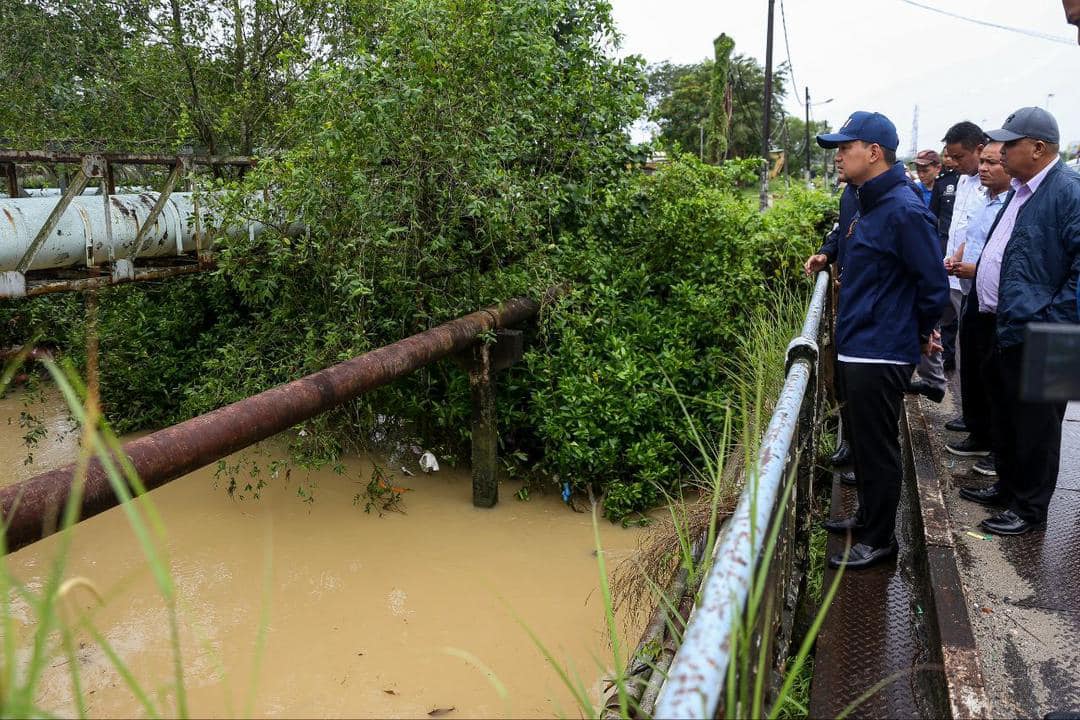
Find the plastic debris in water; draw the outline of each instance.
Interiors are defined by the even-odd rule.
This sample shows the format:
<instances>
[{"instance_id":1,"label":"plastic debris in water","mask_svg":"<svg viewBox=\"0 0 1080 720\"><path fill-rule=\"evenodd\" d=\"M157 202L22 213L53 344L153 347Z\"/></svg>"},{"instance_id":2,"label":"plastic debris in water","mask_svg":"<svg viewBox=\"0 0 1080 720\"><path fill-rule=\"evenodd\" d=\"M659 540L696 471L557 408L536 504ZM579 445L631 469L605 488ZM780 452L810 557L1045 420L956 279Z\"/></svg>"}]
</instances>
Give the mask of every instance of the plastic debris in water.
<instances>
[{"instance_id":1,"label":"plastic debris in water","mask_svg":"<svg viewBox=\"0 0 1080 720\"><path fill-rule=\"evenodd\" d=\"M562 499L564 503L569 503L571 495L571 490L569 482L564 482L561 495Z\"/></svg>"},{"instance_id":2,"label":"plastic debris in water","mask_svg":"<svg viewBox=\"0 0 1080 720\"><path fill-rule=\"evenodd\" d=\"M419 464L421 468L425 473L438 472L439 470L439 465L435 456L430 452L424 452L419 459Z\"/></svg>"}]
</instances>

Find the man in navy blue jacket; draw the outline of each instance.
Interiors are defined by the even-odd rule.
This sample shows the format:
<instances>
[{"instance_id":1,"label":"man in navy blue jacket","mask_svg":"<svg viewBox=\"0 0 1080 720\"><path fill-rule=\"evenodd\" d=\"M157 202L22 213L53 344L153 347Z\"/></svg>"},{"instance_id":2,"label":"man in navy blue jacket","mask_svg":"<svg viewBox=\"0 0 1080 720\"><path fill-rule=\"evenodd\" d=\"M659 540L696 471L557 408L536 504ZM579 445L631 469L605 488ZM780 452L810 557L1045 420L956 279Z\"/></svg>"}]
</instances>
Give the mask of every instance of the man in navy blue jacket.
<instances>
[{"instance_id":1,"label":"man in navy blue jacket","mask_svg":"<svg viewBox=\"0 0 1080 720\"><path fill-rule=\"evenodd\" d=\"M1027 323L1077 323L1080 319L1075 299L1080 285L1080 177L1063 164L1058 155L1060 136L1056 120L1043 108L1025 107L1009 116L1002 128L987 134L994 140L1004 142L1003 162L1012 179L1012 189L995 221L978 264L965 318L982 338L980 345L992 349L982 360L981 372L990 396L992 440L998 467L998 481L990 488L963 488L960 497L1004 510L980 523L984 530L1001 535L1017 535L1043 528L1058 477L1062 426L1066 403L1031 403L1020 398L1020 377Z\"/></svg>"},{"instance_id":2,"label":"man in navy blue jacket","mask_svg":"<svg viewBox=\"0 0 1080 720\"><path fill-rule=\"evenodd\" d=\"M851 441L860 510L854 517L826 522L827 529L834 532L854 531L854 542L849 554L829 557L830 567L864 568L896 554L895 523L902 478L898 425L904 394L920 356L938 348L932 341L933 330L948 300L948 278L943 265L934 217L909 187L904 167L896 164L897 133L894 124L882 114L858 111L835 133L816 136L819 146L836 149L836 165L858 189L858 210L840 243L839 260L843 267L836 327L839 378L844 387L848 414L855 429Z\"/></svg>"}]
</instances>

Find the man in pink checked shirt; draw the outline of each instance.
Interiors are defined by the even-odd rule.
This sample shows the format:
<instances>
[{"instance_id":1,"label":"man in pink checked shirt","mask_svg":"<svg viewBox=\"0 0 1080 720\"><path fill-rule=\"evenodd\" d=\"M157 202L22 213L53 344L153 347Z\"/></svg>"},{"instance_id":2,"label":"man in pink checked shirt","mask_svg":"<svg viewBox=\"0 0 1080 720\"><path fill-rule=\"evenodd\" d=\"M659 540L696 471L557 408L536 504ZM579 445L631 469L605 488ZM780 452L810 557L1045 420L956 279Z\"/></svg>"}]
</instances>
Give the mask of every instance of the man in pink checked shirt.
<instances>
[{"instance_id":1,"label":"man in pink checked shirt","mask_svg":"<svg viewBox=\"0 0 1080 720\"><path fill-rule=\"evenodd\" d=\"M1003 510L980 524L985 531L1001 535L1018 535L1043 528L1057 480L1065 402L1031 403L1020 398L1020 377L1026 327L1030 322L1079 323L1076 296L1080 282L1080 176L1065 167L1058 155L1060 136L1056 120L1044 109L1027 106L1010 115L1001 129L987 133L992 140L1003 142L1003 162L1012 179L1010 194L989 235L978 264L964 319L989 329L992 350L980 359L984 385L990 392L992 446L997 460L998 482L987 488L961 488L961 498Z\"/></svg>"}]
</instances>

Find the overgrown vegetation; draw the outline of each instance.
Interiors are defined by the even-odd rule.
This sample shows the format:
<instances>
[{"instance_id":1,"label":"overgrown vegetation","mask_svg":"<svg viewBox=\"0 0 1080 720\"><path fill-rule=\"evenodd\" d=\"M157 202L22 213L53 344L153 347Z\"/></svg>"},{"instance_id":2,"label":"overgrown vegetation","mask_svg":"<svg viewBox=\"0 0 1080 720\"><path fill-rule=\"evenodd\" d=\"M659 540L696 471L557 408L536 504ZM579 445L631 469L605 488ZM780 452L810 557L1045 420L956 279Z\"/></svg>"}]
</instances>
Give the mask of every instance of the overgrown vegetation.
<instances>
[{"instance_id":1,"label":"overgrown vegetation","mask_svg":"<svg viewBox=\"0 0 1080 720\"><path fill-rule=\"evenodd\" d=\"M831 204L824 195L792 188L762 215L738 191L752 180L753 161L708 166L684 156L650 177L638 170L642 149L630 145L625 129L644 109L645 73L638 58L615 59L610 7L601 0L409 0L385 5L343 1L324 11L322 55L294 37L292 63L271 73L276 104L262 133L283 143L241 182L222 183L222 207L231 223L260 218L269 231L220 240L217 273L151 286L119 287L100 293L101 392L104 412L119 432L160 426L189 417L394 341L489 303L566 281L574 288L567 300L544 311L525 362L500 376L498 402L503 453L517 475L603 492L605 514L619 520L655 505L688 476L695 457L679 398L706 435L715 431L735 390L729 379L733 349L750 327L749 310L799 282L798 263L811 249ZM368 442L387 417L443 455L464 458L469 412L467 380L452 364L440 362L308 423L294 440L300 457L334 462L343 451ZM18 344L35 335L84 364L83 299L72 295L3 303L0 344ZM148 11L162 45L200 67L193 88L228 56L238 62L242 27L270 27L281 20L247 9L224 26L221 47L193 49L162 36L171 15L165 6ZM289 222L304 222L308 232L290 238L281 232ZM199 134L195 125L175 135L178 142ZM232 127L206 100L205 113ZM196 27L205 17L182 15L180 21ZM303 3L294 3L296 17L309 19ZM272 204L255 199L272 190Z\"/></svg>"}]
</instances>

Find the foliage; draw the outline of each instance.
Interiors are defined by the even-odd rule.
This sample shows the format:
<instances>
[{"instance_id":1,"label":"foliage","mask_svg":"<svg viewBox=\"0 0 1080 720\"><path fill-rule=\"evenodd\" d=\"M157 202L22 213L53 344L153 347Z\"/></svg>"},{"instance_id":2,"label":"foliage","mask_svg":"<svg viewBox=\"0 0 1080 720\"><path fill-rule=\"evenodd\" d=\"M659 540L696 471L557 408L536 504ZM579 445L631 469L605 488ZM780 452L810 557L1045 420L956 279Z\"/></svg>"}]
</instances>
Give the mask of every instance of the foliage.
<instances>
[{"instance_id":1,"label":"foliage","mask_svg":"<svg viewBox=\"0 0 1080 720\"><path fill-rule=\"evenodd\" d=\"M309 231L296 239L274 232L231 238L219 254L219 264L250 319L245 331L228 339L204 364L205 371L187 401L188 413L210 408L412 334L490 302L545 286L555 280L549 256L556 237L581 225L606 187L626 174L632 150L624 129L639 113L642 101L641 65L633 58L617 60L610 53L614 37L607 3L590 0L514 0L408 0L379 8L377 39L355 36L353 60L322 65L300 84L287 124L309 129L290 150L262 164L231 195L225 210L238 221L255 215L275 228L301 218ZM418 434L462 440L468 424L467 383L450 364L431 366L315 424L315 430L335 424L371 426L377 410L413 424ZM274 188L273 212L251 200L253 189Z\"/></svg>"},{"instance_id":2,"label":"foliage","mask_svg":"<svg viewBox=\"0 0 1080 720\"><path fill-rule=\"evenodd\" d=\"M103 410L121 431L165 424L226 404L433 326L488 303L570 280L576 289L566 303L546 310L526 362L500 376L498 384L502 456L580 489L604 490L606 514L617 519L654 505L686 475L688 447L681 397L706 433L717 428L732 390L724 369L749 324L748 309L771 302L777 291L792 284L830 203L824 196L794 189L764 216L738 195L736 187L753 179L755 160L707 166L685 157L652 177L633 171L635 152L625 131L644 105L644 77L637 58L616 59L609 5L601 0L404 0L388 4L344 2L327 11L336 24L324 44L330 55L290 82L267 133L288 139L288 149L266 159L241 182L223 185L222 209L229 224L261 219L268 229L254 238L243 233L220 240L218 273L152 286L119 287L99 294ZM369 442L387 416L444 456L461 458L469 427L468 379L449 363L435 364L305 424L294 445L307 459L334 461L344 449ZM5 334L15 343L38 334L81 364L86 331L82 298L68 294L0 306ZM735 57L732 76L746 80L752 61ZM198 57L221 50L205 35ZM296 220L307 227L299 237L283 231ZM263 189L274 193L269 206L258 200Z\"/></svg>"},{"instance_id":3,"label":"foliage","mask_svg":"<svg viewBox=\"0 0 1080 720\"><path fill-rule=\"evenodd\" d=\"M590 221L558 255L561 276L574 279L575 291L569 300L545 317L540 345L527 355L530 393L527 411L511 417L511 426L535 428L544 464L564 482L605 489L604 510L613 519L656 505L677 483L697 456L688 422L703 437L719 437L732 393L733 357L752 329L753 308L770 307L778 293L798 282L799 259L810 253L829 204L825 196L795 188L764 216L737 194L732 179L752 174L755 160L709 167L687 155L652 176L639 176L611 193Z\"/></svg>"},{"instance_id":4,"label":"foliage","mask_svg":"<svg viewBox=\"0 0 1080 720\"><path fill-rule=\"evenodd\" d=\"M786 168L788 173L801 178L805 170L806 128L805 120L792 116L786 116L776 145L784 150L786 158ZM825 164L832 165L834 151L819 147L815 140L815 135L830 132L829 122L811 120L809 134L811 165L811 171L816 176L822 173Z\"/></svg>"},{"instance_id":5,"label":"foliage","mask_svg":"<svg viewBox=\"0 0 1080 720\"><path fill-rule=\"evenodd\" d=\"M282 140L272 132L291 103L292 85L310 64L337 51L342 24L354 21L362 2L344 0L329 4L312 0L208 0L198 3L182 3L177 0L25 0L0 3L0 25L11 30L0 47L0 63L10 71L5 77L6 94L0 101L0 124L8 141L25 148L73 138L76 145L119 148L139 146L161 151L189 144L213 153L250 153L258 147L276 147Z\"/></svg>"},{"instance_id":6,"label":"foliage","mask_svg":"<svg viewBox=\"0 0 1080 720\"><path fill-rule=\"evenodd\" d=\"M727 158L729 129L731 120L733 98L731 92L731 53L734 48L734 40L722 32L714 41L714 59L712 68L709 104L709 113L708 154L710 161L717 163Z\"/></svg>"},{"instance_id":7,"label":"foliage","mask_svg":"<svg viewBox=\"0 0 1080 720\"><path fill-rule=\"evenodd\" d=\"M663 147L691 152L699 148L702 127L709 129L717 127L710 119L710 108L714 106L713 94L719 90L714 84L714 60L708 59L700 63L678 65L665 62L649 67L649 81L650 119L658 124L660 131L658 140ZM730 59L728 84L731 95L731 109L726 141L726 158L760 157L764 91L764 70L753 58L736 53ZM771 127L780 129L783 117L782 103L786 93L785 80L786 66L782 65L774 71Z\"/></svg>"},{"instance_id":8,"label":"foliage","mask_svg":"<svg viewBox=\"0 0 1080 720\"><path fill-rule=\"evenodd\" d=\"M0 346L17 345L34 336L40 345L60 348L78 367L86 367L87 337L95 331L102 352L99 361L102 410L119 433L166 425L188 417L182 408L186 389L198 384L205 363L243 321L243 311L236 306L224 282L209 276L190 276L161 283L120 286L98 291L97 317L92 329L86 321L86 296L79 294L56 294L37 298L0 301Z\"/></svg>"},{"instance_id":9,"label":"foliage","mask_svg":"<svg viewBox=\"0 0 1080 720\"><path fill-rule=\"evenodd\" d=\"M365 486L363 493L357 493L353 499L353 504L357 506L363 503L365 513L370 514L373 508L380 517L386 512L398 512L404 514L402 506L402 498L405 493L411 491L411 488L396 486L392 485L382 468L377 464L373 466L370 480Z\"/></svg>"}]
</instances>

